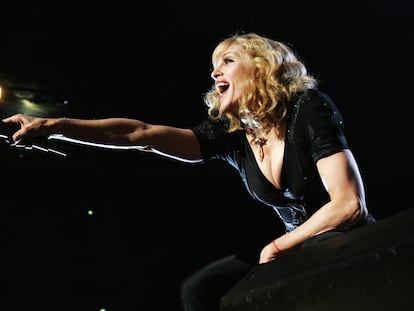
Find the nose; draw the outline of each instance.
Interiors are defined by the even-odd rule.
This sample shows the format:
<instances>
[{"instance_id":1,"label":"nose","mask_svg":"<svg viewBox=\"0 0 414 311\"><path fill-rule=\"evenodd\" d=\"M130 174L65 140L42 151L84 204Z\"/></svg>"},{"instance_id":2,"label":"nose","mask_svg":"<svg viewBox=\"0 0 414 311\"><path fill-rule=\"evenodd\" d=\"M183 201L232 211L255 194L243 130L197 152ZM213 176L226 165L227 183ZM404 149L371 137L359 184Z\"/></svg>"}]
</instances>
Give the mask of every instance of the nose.
<instances>
[{"instance_id":1,"label":"nose","mask_svg":"<svg viewBox=\"0 0 414 311\"><path fill-rule=\"evenodd\" d=\"M222 75L222 72L217 68L215 69L211 72L211 77L215 80L217 80L218 77Z\"/></svg>"}]
</instances>

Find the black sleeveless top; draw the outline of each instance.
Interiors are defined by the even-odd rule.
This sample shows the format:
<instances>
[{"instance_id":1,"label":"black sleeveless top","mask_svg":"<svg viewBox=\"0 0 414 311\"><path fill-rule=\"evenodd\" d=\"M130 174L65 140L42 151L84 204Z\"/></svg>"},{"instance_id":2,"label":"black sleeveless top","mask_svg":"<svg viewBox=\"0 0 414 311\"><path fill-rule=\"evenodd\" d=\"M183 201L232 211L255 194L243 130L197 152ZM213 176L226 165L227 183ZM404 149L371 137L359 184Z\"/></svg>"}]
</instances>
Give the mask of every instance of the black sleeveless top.
<instances>
[{"instance_id":1,"label":"black sleeveless top","mask_svg":"<svg viewBox=\"0 0 414 311\"><path fill-rule=\"evenodd\" d=\"M348 144L345 138L343 130L343 119L335 105L327 95L317 90L307 90L306 92L298 93L289 107L287 118L287 127L281 182L281 189L277 189L262 173L259 168L244 131L240 130L233 133L227 133L225 122L206 120L195 126L193 130L199 141L204 161L219 159L227 162L238 171L247 190L254 199L272 208L278 215L283 222L287 231L291 231L301 224L320 207L329 201L329 196L321 180L316 167L316 163L319 159L348 148Z\"/></svg>"}]
</instances>

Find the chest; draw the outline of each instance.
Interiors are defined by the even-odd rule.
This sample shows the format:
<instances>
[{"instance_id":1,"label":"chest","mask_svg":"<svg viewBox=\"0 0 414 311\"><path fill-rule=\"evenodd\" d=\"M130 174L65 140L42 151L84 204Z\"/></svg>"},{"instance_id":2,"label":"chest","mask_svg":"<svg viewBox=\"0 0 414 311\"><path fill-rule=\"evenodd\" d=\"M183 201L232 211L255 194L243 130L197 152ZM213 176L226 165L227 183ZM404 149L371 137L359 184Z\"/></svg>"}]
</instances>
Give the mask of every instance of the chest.
<instances>
[{"instance_id":1,"label":"chest","mask_svg":"<svg viewBox=\"0 0 414 311\"><path fill-rule=\"evenodd\" d=\"M244 182L251 195L260 201L273 206L283 204L287 202L294 202L302 200L304 193L305 179L302 168L301 162L298 157L297 151L294 145L287 141L277 145L272 145L272 148L264 149L264 156L262 161L260 161L260 153L255 145L245 144L246 152L240 153L241 157L237 161L241 168L240 172ZM310 178L309 182L315 178Z\"/></svg>"},{"instance_id":2,"label":"chest","mask_svg":"<svg viewBox=\"0 0 414 311\"><path fill-rule=\"evenodd\" d=\"M257 165L259 169L263 175L272 185L278 189L282 189L282 170L284 161L285 151L285 140L278 140L276 141L268 141L264 146L260 146L250 142L250 146L253 152Z\"/></svg>"}]
</instances>

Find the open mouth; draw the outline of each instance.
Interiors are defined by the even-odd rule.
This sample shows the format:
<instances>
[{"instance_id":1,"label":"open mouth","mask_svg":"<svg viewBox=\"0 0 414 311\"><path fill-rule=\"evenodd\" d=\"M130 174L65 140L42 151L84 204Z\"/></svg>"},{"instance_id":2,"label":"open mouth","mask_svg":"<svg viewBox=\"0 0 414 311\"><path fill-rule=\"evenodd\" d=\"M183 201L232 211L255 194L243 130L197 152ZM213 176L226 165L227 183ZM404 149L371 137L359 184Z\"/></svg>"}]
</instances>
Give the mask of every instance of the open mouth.
<instances>
[{"instance_id":1,"label":"open mouth","mask_svg":"<svg viewBox=\"0 0 414 311\"><path fill-rule=\"evenodd\" d=\"M216 88L220 95L224 93L229 88L229 84L224 82L220 82L216 84Z\"/></svg>"}]
</instances>

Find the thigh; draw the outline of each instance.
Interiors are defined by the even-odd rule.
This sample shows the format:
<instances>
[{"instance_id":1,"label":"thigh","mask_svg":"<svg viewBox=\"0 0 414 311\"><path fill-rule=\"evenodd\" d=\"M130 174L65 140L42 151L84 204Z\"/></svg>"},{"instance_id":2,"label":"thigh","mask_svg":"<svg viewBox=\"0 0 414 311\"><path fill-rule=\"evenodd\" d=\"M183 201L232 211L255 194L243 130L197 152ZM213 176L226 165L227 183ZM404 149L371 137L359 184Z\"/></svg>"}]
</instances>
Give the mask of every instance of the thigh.
<instances>
[{"instance_id":1,"label":"thigh","mask_svg":"<svg viewBox=\"0 0 414 311\"><path fill-rule=\"evenodd\" d=\"M186 306L185 310L216 310L218 307L218 303L222 296L226 293L253 268L254 264L238 254L225 257L215 261L205 266L186 278L182 285L182 293L183 305ZM197 308L193 306L198 306Z\"/></svg>"}]
</instances>

